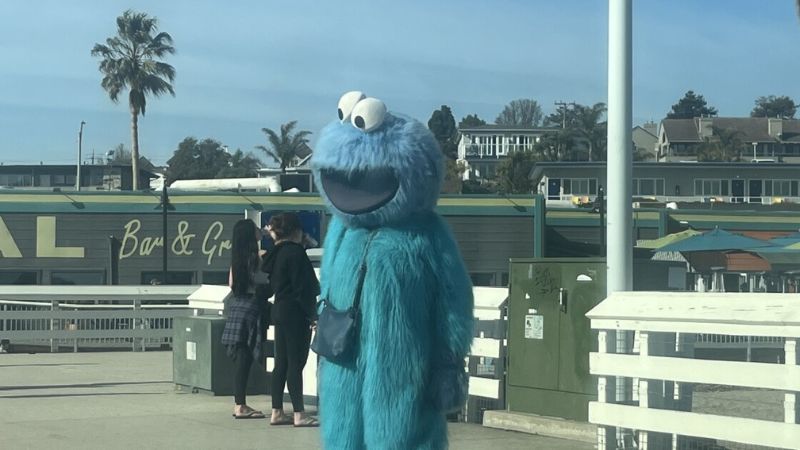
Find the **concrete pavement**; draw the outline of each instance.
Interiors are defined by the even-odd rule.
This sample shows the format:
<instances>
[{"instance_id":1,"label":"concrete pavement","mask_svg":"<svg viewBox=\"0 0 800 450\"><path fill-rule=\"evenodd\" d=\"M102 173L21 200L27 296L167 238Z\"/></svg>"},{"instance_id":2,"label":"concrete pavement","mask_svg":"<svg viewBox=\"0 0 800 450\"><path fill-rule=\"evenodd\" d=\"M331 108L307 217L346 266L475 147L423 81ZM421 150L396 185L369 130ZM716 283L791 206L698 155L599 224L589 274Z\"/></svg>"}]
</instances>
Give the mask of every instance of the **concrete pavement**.
<instances>
[{"instance_id":1,"label":"concrete pavement","mask_svg":"<svg viewBox=\"0 0 800 450\"><path fill-rule=\"evenodd\" d=\"M278 448L283 450L320 448L318 430L287 427L269 427L267 420L235 420L231 418L232 398L176 391L172 382L171 352L132 353L127 351L110 353L0 354L0 449L123 449L144 448L169 449ZM449 425L451 448L469 450L485 449L522 450L578 450L595 448L591 444L489 429L479 425L458 423ZM263 395L247 399L253 407L268 409L268 399Z\"/></svg>"}]
</instances>

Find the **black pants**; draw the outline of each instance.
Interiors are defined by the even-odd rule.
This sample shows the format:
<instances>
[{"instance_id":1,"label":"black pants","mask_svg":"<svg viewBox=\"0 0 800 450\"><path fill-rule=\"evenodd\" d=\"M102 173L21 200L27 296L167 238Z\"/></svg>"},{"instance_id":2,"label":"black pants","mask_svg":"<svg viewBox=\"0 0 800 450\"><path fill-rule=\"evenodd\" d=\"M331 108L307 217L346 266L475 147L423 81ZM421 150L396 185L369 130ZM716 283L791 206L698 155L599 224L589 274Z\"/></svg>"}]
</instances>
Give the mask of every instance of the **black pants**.
<instances>
[{"instance_id":1,"label":"black pants","mask_svg":"<svg viewBox=\"0 0 800 450\"><path fill-rule=\"evenodd\" d=\"M236 349L235 358L235 368L234 383L235 403L238 405L246 405L246 394L248 378L253 360L252 351L246 344L238 344Z\"/></svg>"},{"instance_id":2,"label":"black pants","mask_svg":"<svg viewBox=\"0 0 800 450\"><path fill-rule=\"evenodd\" d=\"M293 407L294 412L304 412L302 371L307 361L311 337L311 331L306 321L299 321L295 323L275 324L275 364L272 373L272 384L271 389L273 409L283 409L283 398L284 388L287 384Z\"/></svg>"}]
</instances>

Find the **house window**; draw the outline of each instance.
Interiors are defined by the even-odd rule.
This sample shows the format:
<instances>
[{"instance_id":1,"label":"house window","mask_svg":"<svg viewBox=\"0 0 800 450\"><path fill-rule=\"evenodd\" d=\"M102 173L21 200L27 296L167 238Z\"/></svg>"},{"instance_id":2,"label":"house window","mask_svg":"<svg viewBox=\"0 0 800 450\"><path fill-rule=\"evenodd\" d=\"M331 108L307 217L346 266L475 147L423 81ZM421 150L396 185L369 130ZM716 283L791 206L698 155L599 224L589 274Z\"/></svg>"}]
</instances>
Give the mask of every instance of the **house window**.
<instances>
[{"instance_id":1,"label":"house window","mask_svg":"<svg viewBox=\"0 0 800 450\"><path fill-rule=\"evenodd\" d=\"M189 285L194 284L195 273L191 271L167 271L167 283L163 282L163 271L143 271L141 274L141 284L148 285L146 284L155 285L165 284L176 285Z\"/></svg>"},{"instance_id":2,"label":"house window","mask_svg":"<svg viewBox=\"0 0 800 450\"><path fill-rule=\"evenodd\" d=\"M633 181L633 195L664 195L664 189L665 183L664 179L642 178L635 179Z\"/></svg>"},{"instance_id":3,"label":"house window","mask_svg":"<svg viewBox=\"0 0 800 450\"><path fill-rule=\"evenodd\" d=\"M51 186L74 186L76 179L76 175L71 175L55 174L50 177L51 182L50 183Z\"/></svg>"},{"instance_id":4,"label":"house window","mask_svg":"<svg viewBox=\"0 0 800 450\"><path fill-rule=\"evenodd\" d=\"M39 273L36 271L4 271L0 271L0 285L34 285L38 284L39 278Z\"/></svg>"},{"instance_id":5,"label":"house window","mask_svg":"<svg viewBox=\"0 0 800 450\"><path fill-rule=\"evenodd\" d=\"M227 271L202 271L202 284L219 285L228 285L229 279L228 280L229 274Z\"/></svg>"},{"instance_id":6,"label":"house window","mask_svg":"<svg viewBox=\"0 0 800 450\"><path fill-rule=\"evenodd\" d=\"M7 175L0 175L0 185L8 186L13 187L26 187L33 186L32 181L32 175L14 174L9 174Z\"/></svg>"},{"instance_id":7,"label":"house window","mask_svg":"<svg viewBox=\"0 0 800 450\"><path fill-rule=\"evenodd\" d=\"M469 273L473 286L495 286L494 281L495 275L494 273L478 272Z\"/></svg>"},{"instance_id":8,"label":"house window","mask_svg":"<svg viewBox=\"0 0 800 450\"><path fill-rule=\"evenodd\" d=\"M51 285L105 285L105 273L101 270L97 271L53 271L51 274Z\"/></svg>"},{"instance_id":9,"label":"house window","mask_svg":"<svg viewBox=\"0 0 800 450\"><path fill-rule=\"evenodd\" d=\"M563 193L569 195L597 195L597 179L593 178L566 178L562 180Z\"/></svg>"},{"instance_id":10,"label":"house window","mask_svg":"<svg viewBox=\"0 0 800 450\"><path fill-rule=\"evenodd\" d=\"M772 180L771 183L767 181L765 188L765 195L770 196L796 196L798 191L798 182L795 180Z\"/></svg>"},{"instance_id":11,"label":"house window","mask_svg":"<svg viewBox=\"0 0 800 450\"><path fill-rule=\"evenodd\" d=\"M694 193L695 196L705 196L724 195L728 195L729 189L729 180L717 179L695 179L694 188L695 192Z\"/></svg>"}]
</instances>

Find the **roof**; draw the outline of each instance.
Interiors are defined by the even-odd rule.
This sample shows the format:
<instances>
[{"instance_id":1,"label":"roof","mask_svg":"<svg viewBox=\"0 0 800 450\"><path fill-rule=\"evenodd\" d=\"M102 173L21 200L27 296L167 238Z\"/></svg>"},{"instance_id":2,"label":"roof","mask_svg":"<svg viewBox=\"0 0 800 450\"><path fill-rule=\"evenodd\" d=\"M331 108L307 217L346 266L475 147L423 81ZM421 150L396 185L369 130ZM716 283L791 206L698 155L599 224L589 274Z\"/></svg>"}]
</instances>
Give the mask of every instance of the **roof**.
<instances>
[{"instance_id":1,"label":"roof","mask_svg":"<svg viewBox=\"0 0 800 450\"><path fill-rule=\"evenodd\" d=\"M736 130L740 132L745 142L800 142L800 120L790 119L783 119L781 140L769 135L769 118L736 118L714 117L707 120L711 120L712 126L727 129ZM702 141L699 134L699 118L691 119L663 119L661 125L669 142L683 142L698 143Z\"/></svg>"},{"instance_id":2,"label":"roof","mask_svg":"<svg viewBox=\"0 0 800 450\"><path fill-rule=\"evenodd\" d=\"M800 171L800 164L790 163L762 163L740 162L698 162L694 161L684 162L669 162L637 161L633 163L633 169L642 169L655 168L659 169L688 170L731 169L744 170L749 169L791 171ZM544 161L542 162L536 162L530 173L529 179L537 180L542 177L545 170L553 168L569 169L574 168L592 168L598 170L605 170L606 166L606 161Z\"/></svg>"},{"instance_id":3,"label":"roof","mask_svg":"<svg viewBox=\"0 0 800 450\"><path fill-rule=\"evenodd\" d=\"M36 171L59 170L76 171L76 164L38 164L16 165L0 164L0 170L7 173L14 170ZM81 166L82 171L87 169L98 168L102 169L115 168L131 169L131 164L85 164ZM156 176L157 173L147 169L140 167L139 170L140 173L145 173Z\"/></svg>"},{"instance_id":4,"label":"roof","mask_svg":"<svg viewBox=\"0 0 800 450\"><path fill-rule=\"evenodd\" d=\"M642 132L647 134L647 135L651 136L655 139L657 139L657 136L645 128L639 125L638 125L633 128L632 132L636 132L638 130Z\"/></svg>"},{"instance_id":5,"label":"roof","mask_svg":"<svg viewBox=\"0 0 800 450\"><path fill-rule=\"evenodd\" d=\"M524 126L506 125L489 124L480 126L459 128L459 131L463 133L486 132L492 131L497 132L505 131L506 132L523 132L538 133L553 132L558 130L561 128L549 127L532 127Z\"/></svg>"}]
</instances>

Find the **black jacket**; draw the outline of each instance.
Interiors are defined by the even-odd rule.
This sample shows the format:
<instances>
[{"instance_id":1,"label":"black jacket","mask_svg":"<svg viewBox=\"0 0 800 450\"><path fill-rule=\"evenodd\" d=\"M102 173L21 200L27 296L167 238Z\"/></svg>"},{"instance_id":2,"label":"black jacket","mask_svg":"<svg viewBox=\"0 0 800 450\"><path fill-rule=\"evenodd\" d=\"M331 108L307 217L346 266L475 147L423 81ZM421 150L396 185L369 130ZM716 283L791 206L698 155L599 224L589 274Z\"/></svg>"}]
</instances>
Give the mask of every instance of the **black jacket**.
<instances>
[{"instance_id":1,"label":"black jacket","mask_svg":"<svg viewBox=\"0 0 800 450\"><path fill-rule=\"evenodd\" d=\"M270 281L269 286L275 297L274 305L271 309L271 321L276 324L293 323L308 323L316 319L316 296L320 293L319 283L311 263L302 245L289 241L283 241L272 248L264 257L262 270L270 274Z\"/></svg>"}]
</instances>

